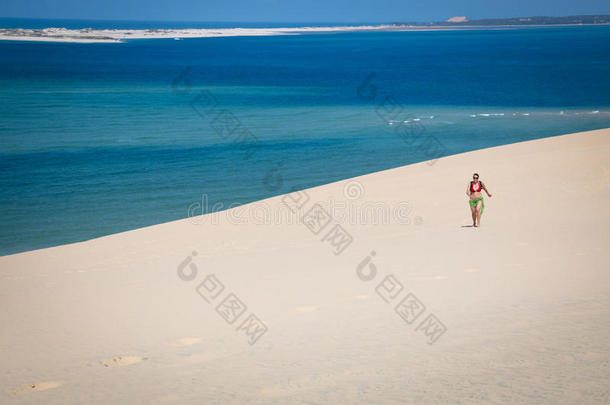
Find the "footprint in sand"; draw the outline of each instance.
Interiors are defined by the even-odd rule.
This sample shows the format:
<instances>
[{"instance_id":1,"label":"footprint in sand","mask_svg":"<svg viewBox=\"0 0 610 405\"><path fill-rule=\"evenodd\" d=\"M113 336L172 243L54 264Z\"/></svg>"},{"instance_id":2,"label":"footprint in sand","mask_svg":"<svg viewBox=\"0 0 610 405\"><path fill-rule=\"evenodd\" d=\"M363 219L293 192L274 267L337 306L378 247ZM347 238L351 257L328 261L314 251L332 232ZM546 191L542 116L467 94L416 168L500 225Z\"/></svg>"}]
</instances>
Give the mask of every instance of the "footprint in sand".
<instances>
[{"instance_id":1,"label":"footprint in sand","mask_svg":"<svg viewBox=\"0 0 610 405\"><path fill-rule=\"evenodd\" d=\"M174 346L188 346L196 344L201 342L201 338L197 338L185 337L187 338L182 338L174 341L172 344Z\"/></svg>"},{"instance_id":2,"label":"footprint in sand","mask_svg":"<svg viewBox=\"0 0 610 405\"><path fill-rule=\"evenodd\" d=\"M17 395L26 393L44 391L50 389L56 388L62 385L62 383L53 381L48 381L46 382L40 382L33 384L28 385L21 387L13 392L13 393Z\"/></svg>"},{"instance_id":3,"label":"footprint in sand","mask_svg":"<svg viewBox=\"0 0 610 405\"><path fill-rule=\"evenodd\" d=\"M102 364L106 367L114 367L125 366L134 364L139 363L144 360L149 359L145 357L144 358L137 356L119 356L113 358L101 361Z\"/></svg>"},{"instance_id":4,"label":"footprint in sand","mask_svg":"<svg viewBox=\"0 0 610 405\"><path fill-rule=\"evenodd\" d=\"M315 306L303 306L301 307L297 307L296 310L297 312L304 313L312 312L316 310L318 308Z\"/></svg>"}]
</instances>

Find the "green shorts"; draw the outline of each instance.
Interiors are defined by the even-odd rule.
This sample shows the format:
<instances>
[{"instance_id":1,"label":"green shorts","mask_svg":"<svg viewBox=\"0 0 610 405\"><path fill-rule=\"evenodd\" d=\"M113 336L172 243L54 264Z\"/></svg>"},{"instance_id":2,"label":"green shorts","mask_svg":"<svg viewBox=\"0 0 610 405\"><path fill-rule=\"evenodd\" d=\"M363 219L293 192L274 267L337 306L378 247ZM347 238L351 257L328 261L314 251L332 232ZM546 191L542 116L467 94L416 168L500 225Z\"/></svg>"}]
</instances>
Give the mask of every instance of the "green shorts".
<instances>
[{"instance_id":1,"label":"green shorts","mask_svg":"<svg viewBox=\"0 0 610 405\"><path fill-rule=\"evenodd\" d=\"M476 207L479 201L481 201L481 215L483 212L484 206L484 202L483 197L480 197L476 199L471 199L470 198L469 203L471 207Z\"/></svg>"}]
</instances>

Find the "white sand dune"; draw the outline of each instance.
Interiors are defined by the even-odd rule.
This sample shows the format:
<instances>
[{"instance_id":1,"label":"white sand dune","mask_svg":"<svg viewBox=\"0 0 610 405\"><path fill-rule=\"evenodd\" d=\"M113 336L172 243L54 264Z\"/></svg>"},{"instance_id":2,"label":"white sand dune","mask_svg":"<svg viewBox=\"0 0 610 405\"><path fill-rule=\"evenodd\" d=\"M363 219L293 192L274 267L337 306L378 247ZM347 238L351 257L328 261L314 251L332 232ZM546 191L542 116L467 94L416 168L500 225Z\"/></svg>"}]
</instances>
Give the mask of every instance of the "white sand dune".
<instances>
[{"instance_id":1,"label":"white sand dune","mask_svg":"<svg viewBox=\"0 0 610 405\"><path fill-rule=\"evenodd\" d=\"M241 402L267 404L358 403L520 403L543 404L610 403L610 345L610 128L486 149L376 173L250 204L259 212L285 212L302 196L306 212L318 202L332 214L302 223L287 215L281 224L249 220L239 225L227 212L158 225L75 244L1 257L0 403L224 404ZM464 189L474 170L480 173L494 197L487 198L481 228L472 228ZM340 205L360 213L374 205L379 216L390 206L388 217L352 221L335 208ZM339 223L352 238L348 246L327 235ZM347 246L337 256L332 250Z\"/></svg>"}]
</instances>

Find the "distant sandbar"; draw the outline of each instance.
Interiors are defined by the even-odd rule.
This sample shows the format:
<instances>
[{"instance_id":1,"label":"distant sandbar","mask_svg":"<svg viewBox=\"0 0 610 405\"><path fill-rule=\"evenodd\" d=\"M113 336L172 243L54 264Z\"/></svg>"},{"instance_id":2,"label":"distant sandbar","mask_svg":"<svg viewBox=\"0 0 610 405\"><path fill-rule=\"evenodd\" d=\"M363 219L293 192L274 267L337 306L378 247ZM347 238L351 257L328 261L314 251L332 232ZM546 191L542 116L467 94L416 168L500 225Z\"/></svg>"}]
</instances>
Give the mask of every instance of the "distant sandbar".
<instances>
[{"instance_id":1,"label":"distant sandbar","mask_svg":"<svg viewBox=\"0 0 610 405\"><path fill-rule=\"evenodd\" d=\"M519 28L527 28L523 26L469 26L465 25L455 26L429 25L423 26L401 24L389 24L385 25L341 26L313 27L273 28L233 28L181 29L96 29L88 28L78 29L56 28L33 29L17 28L0 28L0 40L60 42L97 43L118 43L128 39L161 39L166 38L170 39L218 37L245 36L297 35L311 33L373 31L419 31L452 30L496 29Z\"/></svg>"}]
</instances>

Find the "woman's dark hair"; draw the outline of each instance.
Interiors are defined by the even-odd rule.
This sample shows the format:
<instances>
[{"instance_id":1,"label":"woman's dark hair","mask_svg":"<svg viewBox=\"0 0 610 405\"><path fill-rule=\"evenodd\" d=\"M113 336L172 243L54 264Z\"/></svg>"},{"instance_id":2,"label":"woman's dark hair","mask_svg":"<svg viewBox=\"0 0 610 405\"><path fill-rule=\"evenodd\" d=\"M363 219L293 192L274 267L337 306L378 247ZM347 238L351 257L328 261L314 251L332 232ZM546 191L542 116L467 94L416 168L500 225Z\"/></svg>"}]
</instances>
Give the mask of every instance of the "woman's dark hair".
<instances>
[{"instance_id":1,"label":"woman's dark hair","mask_svg":"<svg viewBox=\"0 0 610 405\"><path fill-rule=\"evenodd\" d=\"M478 178L480 177L478 173L474 173L473 176L474 178L475 174Z\"/></svg>"}]
</instances>

